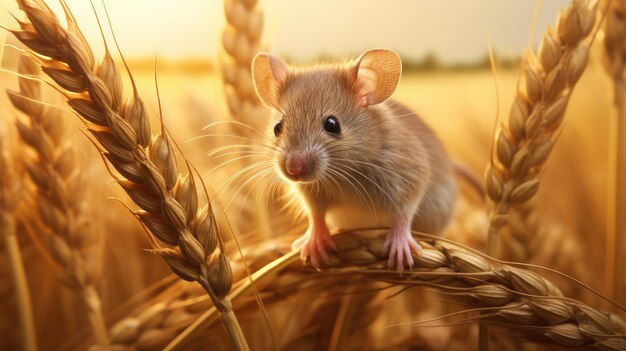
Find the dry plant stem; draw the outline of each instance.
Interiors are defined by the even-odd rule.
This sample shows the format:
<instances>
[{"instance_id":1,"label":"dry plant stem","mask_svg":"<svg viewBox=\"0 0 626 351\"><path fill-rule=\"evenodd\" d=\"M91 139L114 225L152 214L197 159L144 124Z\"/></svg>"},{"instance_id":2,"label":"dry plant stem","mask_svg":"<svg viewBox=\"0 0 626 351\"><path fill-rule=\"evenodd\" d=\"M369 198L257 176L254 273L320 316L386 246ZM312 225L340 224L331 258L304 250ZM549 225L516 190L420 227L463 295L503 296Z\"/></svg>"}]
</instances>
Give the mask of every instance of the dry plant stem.
<instances>
[{"instance_id":1,"label":"dry plant stem","mask_svg":"<svg viewBox=\"0 0 626 351\"><path fill-rule=\"evenodd\" d=\"M586 67L589 51L588 45L583 42L590 34L595 22L596 13L594 1L574 0L567 9L560 14L556 29L549 28L542 39L537 55L530 53L526 56L522 66L523 84L519 84L518 90L507 123L503 123L496 132L493 155L486 173L486 187L488 195L494 203L490 216L490 227L488 231L488 254L497 256L497 246L500 232L507 222L507 214L511 206L528 201L538 190L542 167L549 155L557 136L573 89Z\"/></svg>"},{"instance_id":2,"label":"dry plant stem","mask_svg":"<svg viewBox=\"0 0 626 351\"><path fill-rule=\"evenodd\" d=\"M234 289L230 292L229 297L232 301L241 297L246 293L251 292L252 288L251 281L255 282L259 288L268 283L285 268L298 262L299 253L292 252L273 261L259 270L252 274L251 278L245 280L245 282ZM164 351L173 351L182 350L208 325L214 322L217 317L217 309L213 307L198 318L186 329L181 333L170 343L164 349Z\"/></svg>"},{"instance_id":3,"label":"dry plant stem","mask_svg":"<svg viewBox=\"0 0 626 351\"><path fill-rule=\"evenodd\" d=\"M106 326L102 312L101 301L99 295L94 286L87 286L82 292L82 297L87 308L89 322L94 333L97 343L104 346L109 345L109 340Z\"/></svg>"},{"instance_id":4,"label":"dry plant stem","mask_svg":"<svg viewBox=\"0 0 626 351\"><path fill-rule=\"evenodd\" d=\"M99 296L95 287L98 284L103 263L96 228L90 222L87 211L88 191L83 187L87 182L85 175L79 168L75 150L70 144L64 122L59 110L43 105L37 101L41 98L40 83L31 79L19 77L20 92L9 91L10 101L27 117L28 122L16 121L21 140L34 151L35 157L24 157L24 163L37 189L39 214L52 235L40 240L45 243L50 254L63 273L59 278L70 289L81 296L86 308L93 334L99 345L104 347L109 344ZM20 74L35 76L39 73L38 65L29 57L23 56L20 60L18 70Z\"/></svg>"},{"instance_id":5,"label":"dry plant stem","mask_svg":"<svg viewBox=\"0 0 626 351\"><path fill-rule=\"evenodd\" d=\"M5 240L6 248L9 258L9 263L12 273L13 285L15 288L17 302L19 313L19 321L25 350L30 351L37 351L36 336L29 290L23 265L20 251L16 236L14 231L15 225L12 215L4 211L4 209L0 209L0 229L1 235Z\"/></svg>"},{"instance_id":6,"label":"dry plant stem","mask_svg":"<svg viewBox=\"0 0 626 351\"><path fill-rule=\"evenodd\" d=\"M478 316L480 321L514 331L518 337L534 341L547 342L567 347L589 347L602 350L626 350L626 322L618 315L588 306L582 302L563 297L561 291L548 280L531 271L504 264L468 248L443 240L421 235L415 235L424 249L422 258L415 257L416 265L414 270L400 276L395 272L387 270L385 253L382 249L386 233L382 231L372 233L363 231L340 233L332 237L338 249L330 258L330 262L320 274L308 269L309 275L300 273L303 279L356 276L401 285L424 285L435 289L448 299L453 299L466 306L489 309L491 313ZM289 253L254 273L252 277L261 291L280 288L271 284L279 276L291 270L304 271L295 253ZM216 309L207 312L168 346L168 350L181 349L217 318ZM251 290L250 282L246 281L231 292L230 297L235 303Z\"/></svg>"},{"instance_id":7,"label":"dry plant stem","mask_svg":"<svg viewBox=\"0 0 626 351\"><path fill-rule=\"evenodd\" d=\"M228 330L235 331L228 334L236 350L249 350L234 314L227 295L232 285L232 274L230 264L224 253L223 246L210 204L201 207L193 174L180 175L176 158L176 151L162 125L159 135L152 135L146 108L134 85L133 96L124 101L121 75L108 51L100 62L96 62L90 47L83 36L64 2L68 29L63 28L54 14L42 0L18 0L19 7L27 15L27 20L18 20L21 29L12 31L14 35L40 57L40 62L45 73L59 85L69 104L83 120L90 132L101 148L102 153L121 175L118 182L140 209L133 214L145 227L154 252L161 255L172 271L184 280L198 282L204 287L212 301L221 314L225 314L224 322Z\"/></svg>"},{"instance_id":8,"label":"dry plant stem","mask_svg":"<svg viewBox=\"0 0 626 351\"><path fill-rule=\"evenodd\" d=\"M613 81L613 101L616 113L610 124L609 132L613 133L610 138L609 152L608 193L608 206L606 246L605 275L605 291L612 296L623 296L624 290L626 270L623 268L626 262L620 252L626 251L626 217L622 214L626 213L626 185L625 181L626 173L626 133L625 88L626 60L624 56L626 49L626 1L620 0L611 1L604 25L604 62L607 72Z\"/></svg>"},{"instance_id":9,"label":"dry plant stem","mask_svg":"<svg viewBox=\"0 0 626 351\"><path fill-rule=\"evenodd\" d=\"M20 249L18 243L15 230L15 223L14 216L20 197L17 178L12 167L7 145L7 135L4 129L4 125L0 125L0 235L5 241L17 303L18 307L20 328L24 345L24 349L28 351L33 351L37 350L36 334L30 294L27 281Z\"/></svg>"},{"instance_id":10,"label":"dry plant stem","mask_svg":"<svg viewBox=\"0 0 626 351\"><path fill-rule=\"evenodd\" d=\"M36 336L29 290L23 265L20 250L14 230L15 227L13 219L4 212L0 214L0 231L5 240L6 247L9 258L9 262L12 272L13 285L15 289L19 314L19 321L25 350L30 351L37 350L36 341Z\"/></svg>"},{"instance_id":11,"label":"dry plant stem","mask_svg":"<svg viewBox=\"0 0 626 351\"><path fill-rule=\"evenodd\" d=\"M614 154L616 158L615 187L615 225L615 239L612 256L614 270L614 274L611 280L615 285L613 290L615 291L614 296L622 296L621 302L625 302L624 297L626 294L626 259L622 253L626 252L626 211L626 115L624 97L624 81L622 80L619 93L620 97L617 110L616 131L614 146Z\"/></svg>"}]
</instances>

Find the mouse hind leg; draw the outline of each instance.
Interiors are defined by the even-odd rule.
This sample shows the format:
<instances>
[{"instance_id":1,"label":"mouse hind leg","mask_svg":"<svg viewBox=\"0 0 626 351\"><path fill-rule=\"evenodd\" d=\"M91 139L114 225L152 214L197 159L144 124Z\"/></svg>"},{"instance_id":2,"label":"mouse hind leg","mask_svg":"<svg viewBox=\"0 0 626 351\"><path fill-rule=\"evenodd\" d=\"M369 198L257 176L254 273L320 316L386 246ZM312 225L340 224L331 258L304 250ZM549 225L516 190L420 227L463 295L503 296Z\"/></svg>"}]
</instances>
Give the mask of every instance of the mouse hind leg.
<instances>
[{"instance_id":1,"label":"mouse hind leg","mask_svg":"<svg viewBox=\"0 0 626 351\"><path fill-rule=\"evenodd\" d=\"M457 193L456 182L451 176L443 179L435 186L434 186L425 194L423 199L420 204L419 208L414 215L412 226L413 230L434 235L439 235L444 232L454 215Z\"/></svg>"}]
</instances>

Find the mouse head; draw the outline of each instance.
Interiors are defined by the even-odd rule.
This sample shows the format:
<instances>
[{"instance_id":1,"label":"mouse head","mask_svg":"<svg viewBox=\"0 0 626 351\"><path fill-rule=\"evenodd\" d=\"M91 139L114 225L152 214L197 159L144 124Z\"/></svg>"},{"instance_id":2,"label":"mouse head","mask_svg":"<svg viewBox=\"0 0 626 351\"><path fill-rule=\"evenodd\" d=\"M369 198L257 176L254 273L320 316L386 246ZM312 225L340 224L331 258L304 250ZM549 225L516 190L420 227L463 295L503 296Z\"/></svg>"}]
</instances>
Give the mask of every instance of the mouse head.
<instances>
[{"instance_id":1,"label":"mouse head","mask_svg":"<svg viewBox=\"0 0 626 351\"><path fill-rule=\"evenodd\" d=\"M367 51L353 63L334 66L318 66L301 69L290 68L278 58L266 53L258 53L252 61L252 75L257 95L265 105L274 109L275 118L270 129L271 137L274 141L273 155L281 174L289 180L303 182L318 182L329 176L345 173L347 168L363 168L363 164L357 165L357 160L367 159L368 155L376 156L381 146L385 122L379 105L390 97L396 89L401 73L401 61L396 52L389 50L380 49Z\"/></svg>"}]
</instances>

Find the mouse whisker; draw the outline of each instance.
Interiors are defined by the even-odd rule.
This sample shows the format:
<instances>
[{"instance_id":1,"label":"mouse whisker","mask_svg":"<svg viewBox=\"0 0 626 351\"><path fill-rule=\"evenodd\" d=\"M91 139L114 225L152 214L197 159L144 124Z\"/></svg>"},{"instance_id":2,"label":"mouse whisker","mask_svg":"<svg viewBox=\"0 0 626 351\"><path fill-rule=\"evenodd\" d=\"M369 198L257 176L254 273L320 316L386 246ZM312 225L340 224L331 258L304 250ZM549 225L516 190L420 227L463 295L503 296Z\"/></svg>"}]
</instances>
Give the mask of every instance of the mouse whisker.
<instances>
[{"instance_id":1,"label":"mouse whisker","mask_svg":"<svg viewBox=\"0 0 626 351\"><path fill-rule=\"evenodd\" d=\"M260 171L248 178L238 189L234 191L230 201L226 205L225 209L229 208L236 194L243 190L250 182L252 182L243 199L239 210L239 214L241 214L243 207L246 202L249 195L259 181L265 179L262 177L274 171L269 167L268 168Z\"/></svg>"},{"instance_id":2,"label":"mouse whisker","mask_svg":"<svg viewBox=\"0 0 626 351\"><path fill-rule=\"evenodd\" d=\"M242 193L242 189L247 186L250 182L254 180L250 187L249 191L251 191L255 186L258 180L265 179L262 177L257 179L261 174L264 175L270 174L267 169L266 170L257 172L254 173L254 176L246 178L246 182L242 183L237 189L231 189L230 193L230 197L227 201L223 201L226 205L224 208L225 210L229 208L235 200L236 198L240 198L240 205L239 214L240 214L247 201L247 197L249 193L248 191L243 198L241 197ZM220 195L224 197L224 194Z\"/></svg>"},{"instance_id":3,"label":"mouse whisker","mask_svg":"<svg viewBox=\"0 0 626 351\"><path fill-rule=\"evenodd\" d=\"M413 183L414 182L413 180L403 176L394 170L384 166L377 164L365 161L353 160L353 162L357 164L361 164L372 167L380 169L385 171L396 176L401 180L405 182L409 185Z\"/></svg>"},{"instance_id":4,"label":"mouse whisker","mask_svg":"<svg viewBox=\"0 0 626 351\"><path fill-rule=\"evenodd\" d=\"M361 181L344 170L339 170L341 171L352 178L356 183L358 185L362 188L364 193L367 197L369 203L369 207L371 208L374 213L374 216L376 223L378 219L377 209L378 210L374 203L374 201L370 194L370 193Z\"/></svg>"},{"instance_id":5,"label":"mouse whisker","mask_svg":"<svg viewBox=\"0 0 626 351\"><path fill-rule=\"evenodd\" d=\"M226 137L250 141L256 143L258 142L258 140L243 136L234 134L222 133L213 133L209 134L203 134L192 137L184 141L185 144L202 139L207 138L222 137Z\"/></svg>"},{"instance_id":6,"label":"mouse whisker","mask_svg":"<svg viewBox=\"0 0 626 351\"><path fill-rule=\"evenodd\" d=\"M366 208L370 204L366 201L365 197L359 188L353 182L340 172L336 170L331 170L334 174L335 176L339 178L352 189L353 189L362 207ZM345 191L341 190L342 198L346 199ZM361 185L357 180L357 184ZM341 188L340 184L337 188ZM368 197L370 195L366 193ZM334 182L338 183L338 181Z\"/></svg>"},{"instance_id":7,"label":"mouse whisker","mask_svg":"<svg viewBox=\"0 0 626 351\"><path fill-rule=\"evenodd\" d=\"M271 202L268 194L272 191L272 184L274 180L275 176L274 172L270 170L264 177L263 181L260 185L260 193L256 196L257 202L257 206L260 207Z\"/></svg>"},{"instance_id":8,"label":"mouse whisker","mask_svg":"<svg viewBox=\"0 0 626 351\"><path fill-rule=\"evenodd\" d=\"M414 181L408 178L404 177L397 172L381 165L365 161L361 161L353 159L334 158L335 160L342 161L353 164L354 165L364 165L382 170L397 177L408 185L412 184L415 182Z\"/></svg>"},{"instance_id":9,"label":"mouse whisker","mask_svg":"<svg viewBox=\"0 0 626 351\"><path fill-rule=\"evenodd\" d=\"M260 152L256 150L241 150L237 151L231 151L222 153L212 158L216 160L223 157L231 155L253 155L261 157L267 157L267 154L263 152Z\"/></svg>"},{"instance_id":10,"label":"mouse whisker","mask_svg":"<svg viewBox=\"0 0 626 351\"><path fill-rule=\"evenodd\" d=\"M252 164L240 170L228 178L215 190L213 195L210 196L215 196L220 197L222 194L234 180L238 178L244 174L252 171L258 168L263 167L271 167L272 161L261 161Z\"/></svg>"},{"instance_id":11,"label":"mouse whisker","mask_svg":"<svg viewBox=\"0 0 626 351\"><path fill-rule=\"evenodd\" d=\"M224 166L237 161L240 160L256 157L260 156L256 154L251 154L253 155L246 155L235 157L233 158L220 163L207 171L208 174L210 174L216 170Z\"/></svg>"},{"instance_id":12,"label":"mouse whisker","mask_svg":"<svg viewBox=\"0 0 626 351\"><path fill-rule=\"evenodd\" d=\"M409 113L408 113L400 115L394 115L390 117L393 119L400 118L409 116L413 115L417 116L417 113L413 112Z\"/></svg>"},{"instance_id":13,"label":"mouse whisker","mask_svg":"<svg viewBox=\"0 0 626 351\"><path fill-rule=\"evenodd\" d=\"M333 177L328 176L325 172L320 178L324 183L327 186L326 191L329 192L334 190L334 189L338 190L341 189L341 185L337 179ZM336 172L332 167L328 167L327 172L335 175L339 177L341 177L341 175ZM343 194L343 191L339 191L339 192L342 197L342 199L345 199L345 194ZM333 182L336 187L337 188L333 188Z\"/></svg>"},{"instance_id":14,"label":"mouse whisker","mask_svg":"<svg viewBox=\"0 0 626 351\"><path fill-rule=\"evenodd\" d=\"M215 154L225 150L234 149L246 149L257 150L259 147L268 149L269 150L273 151L273 148L263 145L257 145L235 144L229 144L231 145L220 146L212 149L207 153L207 157L210 157Z\"/></svg>"},{"instance_id":15,"label":"mouse whisker","mask_svg":"<svg viewBox=\"0 0 626 351\"><path fill-rule=\"evenodd\" d=\"M222 121L217 121L209 124L203 127L202 130L206 130L221 124L225 124L228 123L238 125L249 129L260 135L271 143L273 142L266 134L259 130L247 124L240 121L234 120L220 120Z\"/></svg>"},{"instance_id":16,"label":"mouse whisker","mask_svg":"<svg viewBox=\"0 0 626 351\"><path fill-rule=\"evenodd\" d=\"M382 194L386 196L386 197L391 203L392 204L398 208L399 208L399 206L396 200L392 198L390 194L376 182L362 172L345 164L343 166L356 173L367 180L371 183L378 189L380 190Z\"/></svg>"},{"instance_id":17,"label":"mouse whisker","mask_svg":"<svg viewBox=\"0 0 626 351\"><path fill-rule=\"evenodd\" d=\"M366 188L365 188L361 182L349 173L337 167L328 167L332 170L355 190L362 204L364 201L369 200L368 202L372 209L375 210L374 202ZM356 186L358 185L361 189ZM367 196L367 199L364 197ZM361 188L363 191L362 193Z\"/></svg>"}]
</instances>

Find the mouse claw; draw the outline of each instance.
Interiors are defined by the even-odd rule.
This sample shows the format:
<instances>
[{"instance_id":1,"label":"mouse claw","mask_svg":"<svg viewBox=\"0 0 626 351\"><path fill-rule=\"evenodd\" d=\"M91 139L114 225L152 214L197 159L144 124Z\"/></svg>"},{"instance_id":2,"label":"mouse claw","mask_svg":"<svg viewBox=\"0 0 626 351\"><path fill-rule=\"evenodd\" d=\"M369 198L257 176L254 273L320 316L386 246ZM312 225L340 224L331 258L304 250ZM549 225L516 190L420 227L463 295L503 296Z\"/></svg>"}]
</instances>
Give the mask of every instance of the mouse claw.
<instances>
[{"instance_id":1,"label":"mouse claw","mask_svg":"<svg viewBox=\"0 0 626 351\"><path fill-rule=\"evenodd\" d=\"M388 265L390 268L395 267L398 272L402 272L404 268L404 263L406 262L409 268L412 268L415 263L411 252L414 252L421 256L422 248L409 233L403 233L396 231L392 231L388 236L383 246L383 250L389 252Z\"/></svg>"},{"instance_id":2,"label":"mouse claw","mask_svg":"<svg viewBox=\"0 0 626 351\"><path fill-rule=\"evenodd\" d=\"M328 263L330 259L326 249L329 247L336 251L336 247L330 236L328 229L325 226L321 228L315 227L309 228L306 234L295 240L292 244L292 250L300 250L300 257L304 262L309 257L312 265L312 266L319 270L321 260L322 262Z\"/></svg>"}]
</instances>

